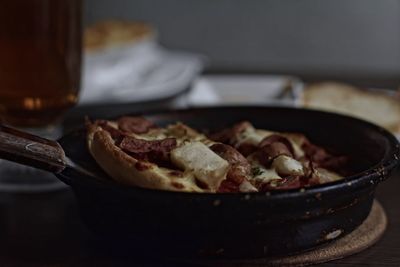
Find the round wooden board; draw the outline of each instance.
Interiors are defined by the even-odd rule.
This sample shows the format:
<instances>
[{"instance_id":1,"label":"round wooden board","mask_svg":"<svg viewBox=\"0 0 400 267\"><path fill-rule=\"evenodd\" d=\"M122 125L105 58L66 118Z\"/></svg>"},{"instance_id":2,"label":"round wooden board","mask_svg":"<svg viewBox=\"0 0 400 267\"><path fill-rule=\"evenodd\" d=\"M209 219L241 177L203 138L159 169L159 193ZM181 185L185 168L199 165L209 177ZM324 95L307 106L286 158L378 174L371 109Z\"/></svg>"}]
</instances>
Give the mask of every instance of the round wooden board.
<instances>
[{"instance_id":1,"label":"round wooden board","mask_svg":"<svg viewBox=\"0 0 400 267\"><path fill-rule=\"evenodd\" d=\"M326 262L346 257L362 251L376 243L382 236L387 226L387 218L384 210L378 201L375 200L369 215L362 225L346 236L320 248L300 254L281 258L267 259L226 260L208 261L202 261L196 263L204 266L235 267L254 267L277 266L289 266L291 267L304 266Z\"/></svg>"}]
</instances>

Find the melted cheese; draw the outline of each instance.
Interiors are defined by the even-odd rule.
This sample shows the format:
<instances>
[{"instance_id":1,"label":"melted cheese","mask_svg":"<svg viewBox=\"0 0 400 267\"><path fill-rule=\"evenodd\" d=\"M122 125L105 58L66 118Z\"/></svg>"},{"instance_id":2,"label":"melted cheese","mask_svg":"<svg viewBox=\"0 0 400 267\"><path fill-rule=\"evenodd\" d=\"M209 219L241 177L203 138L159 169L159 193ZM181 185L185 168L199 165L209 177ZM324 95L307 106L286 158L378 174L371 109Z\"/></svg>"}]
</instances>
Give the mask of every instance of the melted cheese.
<instances>
[{"instance_id":1,"label":"melted cheese","mask_svg":"<svg viewBox=\"0 0 400 267\"><path fill-rule=\"evenodd\" d=\"M255 129L255 128L251 126L252 127L248 127L243 131L236 135L237 143L236 142L236 147L238 147L242 144L244 143L253 145L258 146L259 143L265 138L271 135L276 134L282 135L288 139L292 145L294 152L295 157L298 158L303 157L305 154L302 148L301 147L302 143L301 142L302 138L296 138L296 134L291 134L281 133L259 129Z\"/></svg>"},{"instance_id":2,"label":"melted cheese","mask_svg":"<svg viewBox=\"0 0 400 267\"><path fill-rule=\"evenodd\" d=\"M166 131L166 136L176 138L178 145L180 145L185 142L190 141L198 141L209 146L215 143L207 138L204 134L201 134L192 128L184 124L180 123L175 123L177 124L172 124L167 126Z\"/></svg>"},{"instance_id":3,"label":"melted cheese","mask_svg":"<svg viewBox=\"0 0 400 267\"><path fill-rule=\"evenodd\" d=\"M288 176L290 175L295 176L299 175L302 176L304 175L304 171L303 166L300 162L292 158L285 155L280 155L274 159L272 163L272 167L275 168L276 172L284 176Z\"/></svg>"},{"instance_id":4,"label":"melted cheese","mask_svg":"<svg viewBox=\"0 0 400 267\"><path fill-rule=\"evenodd\" d=\"M327 170L323 168L317 168L315 171L316 176L318 176L320 184L321 183L326 183L336 181L342 179L343 179L343 177L331 171Z\"/></svg>"},{"instance_id":5,"label":"melted cheese","mask_svg":"<svg viewBox=\"0 0 400 267\"><path fill-rule=\"evenodd\" d=\"M248 159L251 164L253 172L253 179L257 181L257 182L266 183L270 182L270 181L278 179L282 179L279 175L274 168L267 169L251 156Z\"/></svg>"},{"instance_id":6,"label":"melted cheese","mask_svg":"<svg viewBox=\"0 0 400 267\"><path fill-rule=\"evenodd\" d=\"M255 145L256 146L266 137L273 134L275 132L271 132L269 131L256 129L253 127L247 127L245 130L237 134L236 137L237 140L236 145L237 147L244 143L249 144Z\"/></svg>"},{"instance_id":7,"label":"melted cheese","mask_svg":"<svg viewBox=\"0 0 400 267\"><path fill-rule=\"evenodd\" d=\"M171 151L171 161L177 166L187 171L192 171L194 175L198 180L202 182L208 186L210 190L215 191L218 189L221 183L226 177L227 172L229 168L229 163L223 159L201 142L196 141L194 142L189 142L185 143L181 146Z\"/></svg>"},{"instance_id":8,"label":"melted cheese","mask_svg":"<svg viewBox=\"0 0 400 267\"><path fill-rule=\"evenodd\" d=\"M294 152L294 154L296 158L300 158L304 156L305 154L304 150L301 148L305 140L305 138L303 135L294 133L282 133L281 135L285 137L289 140L292 145Z\"/></svg>"},{"instance_id":9,"label":"melted cheese","mask_svg":"<svg viewBox=\"0 0 400 267\"><path fill-rule=\"evenodd\" d=\"M168 138L167 137L164 130L162 129L158 129L159 128L155 129L150 129L150 131L146 133L142 134L135 134L135 137L139 139L142 139L150 141L155 140L162 140L166 138Z\"/></svg>"},{"instance_id":10,"label":"melted cheese","mask_svg":"<svg viewBox=\"0 0 400 267\"><path fill-rule=\"evenodd\" d=\"M239 191L242 192L258 192L257 188L252 185L249 181L245 180L240 184L239 189Z\"/></svg>"},{"instance_id":11,"label":"melted cheese","mask_svg":"<svg viewBox=\"0 0 400 267\"><path fill-rule=\"evenodd\" d=\"M276 171L277 170L273 169L260 168L260 170L261 174L254 177L255 179L264 183L267 183L273 180L278 180L282 179Z\"/></svg>"}]
</instances>

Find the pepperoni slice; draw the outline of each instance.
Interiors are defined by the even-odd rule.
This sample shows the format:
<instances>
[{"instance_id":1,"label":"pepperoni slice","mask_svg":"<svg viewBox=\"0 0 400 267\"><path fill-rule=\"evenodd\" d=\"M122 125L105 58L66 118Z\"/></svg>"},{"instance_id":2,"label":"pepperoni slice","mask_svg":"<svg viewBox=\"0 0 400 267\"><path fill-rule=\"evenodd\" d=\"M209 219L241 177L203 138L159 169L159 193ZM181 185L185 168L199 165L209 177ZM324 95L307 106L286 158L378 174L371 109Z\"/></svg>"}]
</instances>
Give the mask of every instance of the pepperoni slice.
<instances>
[{"instance_id":1,"label":"pepperoni slice","mask_svg":"<svg viewBox=\"0 0 400 267\"><path fill-rule=\"evenodd\" d=\"M104 130L108 132L114 140L122 139L124 135L121 131L109 125L107 121L105 120L98 120L94 122L96 123L95 124L99 126Z\"/></svg>"},{"instance_id":2,"label":"pepperoni slice","mask_svg":"<svg viewBox=\"0 0 400 267\"><path fill-rule=\"evenodd\" d=\"M294 150L292 144L286 137L277 134L273 134L271 135L266 137L259 143L259 147L263 147L278 142L284 144L292 155L294 154Z\"/></svg>"},{"instance_id":3,"label":"pepperoni slice","mask_svg":"<svg viewBox=\"0 0 400 267\"><path fill-rule=\"evenodd\" d=\"M269 167L274 159L279 156L281 155L285 155L290 157L294 157L293 156L286 144L280 142L276 142L274 143L268 144L258 149L257 153L256 151L256 156L260 163L266 167Z\"/></svg>"},{"instance_id":4,"label":"pepperoni slice","mask_svg":"<svg viewBox=\"0 0 400 267\"><path fill-rule=\"evenodd\" d=\"M236 142L235 137L240 133L246 130L247 128L252 127L251 123L247 121L243 121L234 125L233 127L224 129L218 132L212 133L214 134L209 135L209 138L214 141L233 145Z\"/></svg>"},{"instance_id":5,"label":"pepperoni slice","mask_svg":"<svg viewBox=\"0 0 400 267\"><path fill-rule=\"evenodd\" d=\"M118 119L118 126L120 130L128 133L132 133L141 134L146 133L152 128L156 128L157 126L152 122L143 117L138 116L134 117L130 116L125 116Z\"/></svg>"},{"instance_id":6,"label":"pepperoni slice","mask_svg":"<svg viewBox=\"0 0 400 267\"><path fill-rule=\"evenodd\" d=\"M306 154L317 167L321 167L330 170L335 171L339 173L346 174L346 166L349 160L347 156L336 156L329 153L324 149L316 145L306 142L308 143L304 143L302 147Z\"/></svg>"},{"instance_id":7,"label":"pepperoni slice","mask_svg":"<svg viewBox=\"0 0 400 267\"><path fill-rule=\"evenodd\" d=\"M123 140L121 141L120 146L123 150L134 153L147 153L152 151L169 152L174 148L177 146L177 142L175 138L168 138L160 140L149 140L139 139L129 136L125 136Z\"/></svg>"},{"instance_id":8,"label":"pepperoni slice","mask_svg":"<svg viewBox=\"0 0 400 267\"><path fill-rule=\"evenodd\" d=\"M239 187L241 185L231 180L223 180L217 191L219 193L231 193L240 192Z\"/></svg>"},{"instance_id":9,"label":"pepperoni slice","mask_svg":"<svg viewBox=\"0 0 400 267\"><path fill-rule=\"evenodd\" d=\"M139 139L129 136L125 136L119 145L119 147L132 156L138 159L145 160L155 163L161 166L170 168L175 169L170 160L170 151L177 146L177 142L175 138L168 138L161 140L153 140L151 141L147 140Z\"/></svg>"}]
</instances>

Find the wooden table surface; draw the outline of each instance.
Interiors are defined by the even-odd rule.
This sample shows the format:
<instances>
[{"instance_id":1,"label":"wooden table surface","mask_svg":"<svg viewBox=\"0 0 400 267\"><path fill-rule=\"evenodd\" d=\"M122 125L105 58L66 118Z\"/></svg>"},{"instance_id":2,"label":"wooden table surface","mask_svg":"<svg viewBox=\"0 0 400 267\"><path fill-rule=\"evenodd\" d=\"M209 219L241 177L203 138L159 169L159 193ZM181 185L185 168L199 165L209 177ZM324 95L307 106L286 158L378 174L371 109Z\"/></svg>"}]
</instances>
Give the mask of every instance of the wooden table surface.
<instances>
[{"instance_id":1,"label":"wooden table surface","mask_svg":"<svg viewBox=\"0 0 400 267\"><path fill-rule=\"evenodd\" d=\"M188 266L188 264L179 264L175 262L167 262L156 259L147 260L119 258L111 255L106 251L97 249L96 242L79 218L79 212L77 204L71 191L67 189L59 192L36 194L22 194L0 193L0 266L132 266ZM376 196L386 210L389 221L388 229L381 240L374 246L356 255L320 265L325 267L342 266L400 266L400 172L396 172L391 178L379 186ZM70 121L75 121L81 111L70 115Z\"/></svg>"}]
</instances>

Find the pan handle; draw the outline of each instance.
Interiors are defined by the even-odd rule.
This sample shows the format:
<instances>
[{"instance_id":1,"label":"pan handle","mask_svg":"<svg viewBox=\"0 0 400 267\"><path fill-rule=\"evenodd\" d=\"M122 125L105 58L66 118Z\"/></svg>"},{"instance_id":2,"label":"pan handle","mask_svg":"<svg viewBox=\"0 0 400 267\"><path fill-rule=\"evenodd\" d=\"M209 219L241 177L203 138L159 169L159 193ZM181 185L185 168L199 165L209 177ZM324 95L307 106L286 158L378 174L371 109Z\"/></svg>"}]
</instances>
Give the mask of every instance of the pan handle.
<instances>
[{"instance_id":1,"label":"pan handle","mask_svg":"<svg viewBox=\"0 0 400 267\"><path fill-rule=\"evenodd\" d=\"M64 151L58 142L46 139L24 132L11 128L5 126L0 124L0 158L12 161L33 167L49 171L55 173L60 173L66 166L66 159Z\"/></svg>"}]
</instances>

